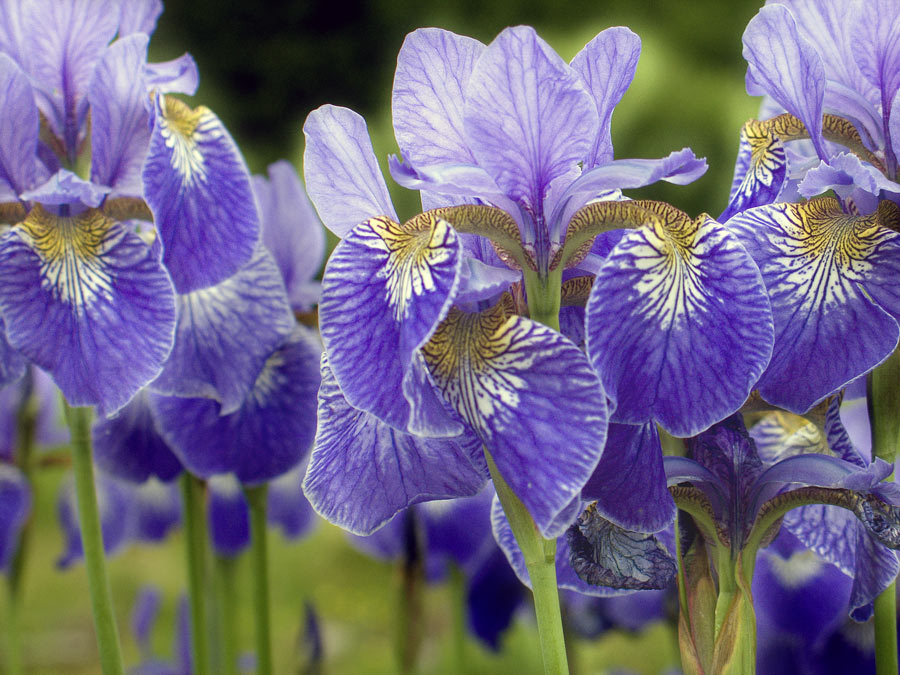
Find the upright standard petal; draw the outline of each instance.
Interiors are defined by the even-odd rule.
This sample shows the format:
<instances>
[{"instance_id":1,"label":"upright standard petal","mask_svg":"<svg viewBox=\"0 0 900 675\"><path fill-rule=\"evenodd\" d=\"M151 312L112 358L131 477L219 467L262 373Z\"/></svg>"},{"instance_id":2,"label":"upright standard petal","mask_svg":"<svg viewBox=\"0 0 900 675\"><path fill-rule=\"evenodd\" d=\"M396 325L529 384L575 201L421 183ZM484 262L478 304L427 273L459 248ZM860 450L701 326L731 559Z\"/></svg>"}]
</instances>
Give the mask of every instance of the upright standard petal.
<instances>
[{"instance_id":1,"label":"upright standard petal","mask_svg":"<svg viewBox=\"0 0 900 675\"><path fill-rule=\"evenodd\" d=\"M271 164L268 168L268 180L261 176L254 176L253 188L260 207L262 222L262 241L274 258L282 275L292 308L305 311L311 308L312 302L311 281L321 267L325 251L325 234L320 221L293 166L284 160Z\"/></svg>"},{"instance_id":2,"label":"upright standard petal","mask_svg":"<svg viewBox=\"0 0 900 675\"><path fill-rule=\"evenodd\" d=\"M372 415L352 407L344 397L324 357L322 363L322 384L319 392L318 421L315 444L302 489L313 507L323 518L355 534L369 535L406 507L423 501L475 495L484 487L487 476L479 440L469 434L453 439L427 439L403 433L388 426Z\"/></svg>"},{"instance_id":3,"label":"upright standard petal","mask_svg":"<svg viewBox=\"0 0 900 675\"><path fill-rule=\"evenodd\" d=\"M27 189L33 187L38 178L36 157L39 129L39 115L31 85L27 77L12 60L4 54L0 54L0 96L3 100L4 113L0 118L0 202L12 202L19 199L19 195Z\"/></svg>"},{"instance_id":4,"label":"upright standard petal","mask_svg":"<svg viewBox=\"0 0 900 675\"><path fill-rule=\"evenodd\" d=\"M637 230L626 233L597 275L587 307L587 345L591 361L616 405L612 420L637 425L654 419L675 436L693 436L737 410L744 402L767 364L772 348L772 320L766 291L754 262L733 235L705 214L693 221L672 207L646 203L660 218Z\"/></svg>"},{"instance_id":5,"label":"upright standard petal","mask_svg":"<svg viewBox=\"0 0 900 675\"><path fill-rule=\"evenodd\" d=\"M73 159L87 111L87 92L95 66L118 29L120 14L118 5L112 0L85 0L81 2L57 2L53 0L37 0L25 4L22 14L22 34L28 36L27 53L23 60L38 92L38 104L56 135L61 139L67 152Z\"/></svg>"},{"instance_id":6,"label":"upright standard petal","mask_svg":"<svg viewBox=\"0 0 900 675\"><path fill-rule=\"evenodd\" d=\"M553 180L572 171L586 157L598 131L599 123L596 106L577 73L570 67L529 27L506 28L488 47L477 61L466 92L465 131L471 148L480 166L486 169L509 197L525 206L536 220L544 219L543 200L548 187ZM534 241L535 233L523 233L528 241Z\"/></svg>"},{"instance_id":7,"label":"upright standard petal","mask_svg":"<svg viewBox=\"0 0 900 675\"><path fill-rule=\"evenodd\" d=\"M766 401L800 414L882 361L896 346L900 334L895 317L900 315L900 307L892 281L900 276L900 235L878 224L878 215L859 217L845 215L836 200L824 197L801 204L778 204L751 209L729 220L728 228L736 234L758 264L771 301L775 327L775 343L771 361L760 379L758 388Z\"/></svg>"},{"instance_id":8,"label":"upright standard petal","mask_svg":"<svg viewBox=\"0 0 900 675\"><path fill-rule=\"evenodd\" d=\"M186 397L203 397L217 400L221 405L221 414L230 414L238 409L252 388L266 360L293 330L295 321L288 304L280 274L271 255L260 245L254 258L233 276L215 286L179 296L177 300L178 316L174 345L161 373L150 387L156 393Z\"/></svg>"},{"instance_id":9,"label":"upright standard petal","mask_svg":"<svg viewBox=\"0 0 900 675\"><path fill-rule=\"evenodd\" d=\"M146 60L148 38L145 34L137 34L116 41L107 51L97 66L87 94L91 109L91 182L114 188L112 196L143 197L141 171L150 138L149 118L146 99L148 95L140 72Z\"/></svg>"},{"instance_id":10,"label":"upright standard petal","mask_svg":"<svg viewBox=\"0 0 900 675\"><path fill-rule=\"evenodd\" d=\"M600 127L584 165L585 170L607 163L613 159L613 149L610 131L612 112L633 80L641 50L641 39L627 27L612 27L600 32L572 60L571 65L581 76L594 99L599 115Z\"/></svg>"},{"instance_id":11,"label":"upright standard petal","mask_svg":"<svg viewBox=\"0 0 900 675\"><path fill-rule=\"evenodd\" d=\"M502 476L529 511L544 536L558 536L571 522L557 522L557 517L573 502L597 466L606 436L607 419L606 396L602 386L583 353L565 337L542 324L517 316L506 317L502 304L478 314L467 314L454 308L421 352L440 395L478 435L490 452Z\"/></svg>"},{"instance_id":12,"label":"upright standard petal","mask_svg":"<svg viewBox=\"0 0 900 675\"><path fill-rule=\"evenodd\" d=\"M248 170L234 141L217 116L206 107L191 108L177 99L157 93L153 106L153 125L148 152L142 171L145 200L151 209L164 249L163 260L179 293L186 293L216 284L234 273L252 257L259 234L260 224Z\"/></svg>"},{"instance_id":13,"label":"upright standard petal","mask_svg":"<svg viewBox=\"0 0 900 675\"><path fill-rule=\"evenodd\" d=\"M786 7L778 4L765 6L749 23L743 35L743 55L748 63L748 91L752 82L763 91L751 90L751 94L768 93L786 110L800 119L808 130L814 146L820 158L827 159L828 155L822 136L822 118L825 89L825 72L820 56L813 45L801 34L792 14Z\"/></svg>"},{"instance_id":14,"label":"upright standard petal","mask_svg":"<svg viewBox=\"0 0 900 675\"><path fill-rule=\"evenodd\" d=\"M131 0L121 6L118 34L120 38L136 33L143 33L149 35L153 33L158 19L163 10L162 0Z\"/></svg>"},{"instance_id":15,"label":"upright standard petal","mask_svg":"<svg viewBox=\"0 0 900 675\"><path fill-rule=\"evenodd\" d=\"M279 348L270 355L240 408L230 414L223 414L220 404L210 399L151 396L151 405L158 427L173 451L191 472L202 477L233 472L242 483L251 485L266 482L288 471L305 457L311 447L315 431L315 402L320 380L318 366L321 349L316 337L299 324Z\"/></svg>"},{"instance_id":16,"label":"upright standard petal","mask_svg":"<svg viewBox=\"0 0 900 675\"><path fill-rule=\"evenodd\" d=\"M116 411L159 372L171 348L175 323L175 298L169 276L146 244L136 235L92 208L73 218L54 217L37 204L24 222L0 238L0 310L5 318L8 342L34 363L50 373L72 406L96 405L101 417Z\"/></svg>"},{"instance_id":17,"label":"upright standard petal","mask_svg":"<svg viewBox=\"0 0 900 675\"><path fill-rule=\"evenodd\" d=\"M348 109L326 104L310 113L303 127L306 143L304 155L304 178L308 193L324 224L339 237L344 237L357 225L374 216L386 216L392 219L398 219L377 162L363 117Z\"/></svg>"},{"instance_id":18,"label":"upright standard petal","mask_svg":"<svg viewBox=\"0 0 900 675\"><path fill-rule=\"evenodd\" d=\"M486 47L479 41L437 28L423 28L410 33L405 39L398 56L392 95L392 116L396 139L404 158L417 167L445 163L476 164L465 135L463 115L467 84L475 63Z\"/></svg>"},{"instance_id":19,"label":"upright standard petal","mask_svg":"<svg viewBox=\"0 0 900 675\"><path fill-rule=\"evenodd\" d=\"M424 214L401 225L386 218L373 218L353 229L336 247L325 269L319 313L322 336L332 369L344 395L353 406L369 412L399 430L407 431L412 413L410 404L402 394L404 382L409 375L414 351L427 341L450 308L459 287L460 245L453 228L443 219ZM460 430L458 425L448 430L435 429L430 435L457 435Z\"/></svg>"}]
</instances>

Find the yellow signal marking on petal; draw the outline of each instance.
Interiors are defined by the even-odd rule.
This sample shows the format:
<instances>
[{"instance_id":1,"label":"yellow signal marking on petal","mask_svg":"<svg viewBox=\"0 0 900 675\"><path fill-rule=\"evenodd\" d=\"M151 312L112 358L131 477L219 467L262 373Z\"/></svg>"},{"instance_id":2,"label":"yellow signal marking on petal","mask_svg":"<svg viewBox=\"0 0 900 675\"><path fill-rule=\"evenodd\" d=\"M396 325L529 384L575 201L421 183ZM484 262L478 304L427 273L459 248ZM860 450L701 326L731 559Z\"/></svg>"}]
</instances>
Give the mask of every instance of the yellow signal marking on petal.
<instances>
[{"instance_id":1,"label":"yellow signal marking on petal","mask_svg":"<svg viewBox=\"0 0 900 675\"><path fill-rule=\"evenodd\" d=\"M172 152L172 165L186 183L206 179L206 168L205 159L197 146L197 138L202 135L210 139L222 133L216 127L214 114L206 106L199 106L194 109L178 99L170 96L164 96L163 119L160 130L167 146Z\"/></svg>"},{"instance_id":2,"label":"yellow signal marking on petal","mask_svg":"<svg viewBox=\"0 0 900 675\"><path fill-rule=\"evenodd\" d=\"M503 409L514 410L519 402L519 393L525 385L524 381L515 371L527 369L531 361L521 353L511 354L511 347L519 337L519 317L507 317L503 302L481 313L469 313L453 308L432 337L422 348L424 360L442 395L472 427L483 429L486 420L502 413Z\"/></svg>"},{"instance_id":3,"label":"yellow signal marking on petal","mask_svg":"<svg viewBox=\"0 0 900 675\"><path fill-rule=\"evenodd\" d=\"M402 321L408 313L412 299L434 290L436 286L433 268L446 263L453 253L449 243L455 234L449 224L441 218L435 217L413 219L401 225L386 217L376 217L366 222L377 236L374 240L375 245L382 247L389 255L383 272L385 276L387 300L393 311L395 319Z\"/></svg>"},{"instance_id":4,"label":"yellow signal marking on petal","mask_svg":"<svg viewBox=\"0 0 900 675\"><path fill-rule=\"evenodd\" d=\"M41 260L41 275L43 288L50 290L54 297L75 307L81 313L100 296L107 297L111 294L112 280L100 257L109 246L108 233L114 222L97 209L89 209L75 217L61 217L51 214L37 204L19 227Z\"/></svg>"}]
</instances>

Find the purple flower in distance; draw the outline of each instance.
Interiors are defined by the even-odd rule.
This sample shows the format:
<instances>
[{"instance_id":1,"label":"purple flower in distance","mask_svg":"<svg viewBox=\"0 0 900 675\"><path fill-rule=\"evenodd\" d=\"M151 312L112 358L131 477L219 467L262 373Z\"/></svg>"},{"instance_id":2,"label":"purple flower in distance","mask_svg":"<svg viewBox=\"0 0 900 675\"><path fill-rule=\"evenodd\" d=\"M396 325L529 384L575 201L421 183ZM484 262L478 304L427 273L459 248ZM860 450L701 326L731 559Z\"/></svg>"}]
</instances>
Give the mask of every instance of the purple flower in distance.
<instances>
[{"instance_id":1,"label":"purple flower in distance","mask_svg":"<svg viewBox=\"0 0 900 675\"><path fill-rule=\"evenodd\" d=\"M94 0L78 3L9 3L2 15L4 39L0 45L0 87L4 92L5 127L0 128L0 153L5 168L0 179L3 220L14 225L0 240L1 309L7 342L23 357L49 372L72 405L95 405L102 416L118 410L144 385L157 376L172 346L175 315L174 294L213 284L237 270L252 254L259 228L249 175L231 138L214 115L203 107L192 110L166 92L192 93L197 85L196 69L189 55L165 64L147 63L147 44L162 6L159 2L116 3ZM135 230L148 231L151 220L162 249L152 248Z\"/></svg>"}]
</instances>

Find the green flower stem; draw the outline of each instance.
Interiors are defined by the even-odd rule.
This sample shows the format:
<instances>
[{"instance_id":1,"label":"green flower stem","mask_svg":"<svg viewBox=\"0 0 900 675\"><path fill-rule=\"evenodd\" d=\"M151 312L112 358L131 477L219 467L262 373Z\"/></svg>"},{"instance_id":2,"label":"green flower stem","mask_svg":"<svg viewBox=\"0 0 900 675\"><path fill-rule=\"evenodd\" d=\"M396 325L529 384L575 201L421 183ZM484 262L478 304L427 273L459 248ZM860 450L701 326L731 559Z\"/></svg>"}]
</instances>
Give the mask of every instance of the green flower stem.
<instances>
[{"instance_id":1,"label":"green flower stem","mask_svg":"<svg viewBox=\"0 0 900 675\"><path fill-rule=\"evenodd\" d=\"M449 567L449 588L451 595L451 636L452 642L450 652L450 672L459 673L469 672L466 655L467 617L466 588L466 580L465 575L458 565L451 563Z\"/></svg>"},{"instance_id":2,"label":"green flower stem","mask_svg":"<svg viewBox=\"0 0 900 675\"><path fill-rule=\"evenodd\" d=\"M872 454L893 464L900 442L900 352L895 350L890 357L872 372L868 381L868 398L869 414L872 431ZM898 673L898 654L896 600L896 581L875 599L874 606L876 665L878 675L894 674ZM894 480L892 475L886 480Z\"/></svg>"},{"instance_id":3,"label":"green flower stem","mask_svg":"<svg viewBox=\"0 0 900 675\"><path fill-rule=\"evenodd\" d=\"M422 527L416 509L408 509L403 513L404 541L404 549L399 565L400 579L397 618L395 633L395 647L399 672L405 674L415 672L422 641L422 622L424 610L424 594L425 574L424 547Z\"/></svg>"},{"instance_id":4,"label":"green flower stem","mask_svg":"<svg viewBox=\"0 0 900 675\"><path fill-rule=\"evenodd\" d=\"M251 548L252 568L254 587L253 600L256 629L256 654L258 675L271 675L273 670L272 661L268 564L267 527L266 513L267 509L267 483L256 486L245 486L244 490L249 506L251 530Z\"/></svg>"},{"instance_id":5,"label":"green flower stem","mask_svg":"<svg viewBox=\"0 0 900 675\"><path fill-rule=\"evenodd\" d=\"M7 670L10 675L20 675L24 672L21 649L21 640L19 626L19 601L10 576L7 584L8 594L6 607L7 611L5 625L5 633L7 641L5 653Z\"/></svg>"},{"instance_id":6,"label":"green flower stem","mask_svg":"<svg viewBox=\"0 0 900 675\"><path fill-rule=\"evenodd\" d=\"M208 634L206 580L208 548L204 502L204 487L202 481L185 471L181 478L186 545L191 629L191 645L192 661L196 675L210 675L210 655Z\"/></svg>"},{"instance_id":7,"label":"green flower stem","mask_svg":"<svg viewBox=\"0 0 900 675\"><path fill-rule=\"evenodd\" d=\"M558 331L560 330L559 317L561 302L562 269L558 268L549 272L548 277L541 277L535 272L531 270L524 270L524 277L530 318Z\"/></svg>"},{"instance_id":8,"label":"green flower stem","mask_svg":"<svg viewBox=\"0 0 900 675\"><path fill-rule=\"evenodd\" d=\"M223 675L235 675L237 671L237 635L236 622L238 605L236 594L237 585L236 570L236 559L229 556L215 555L216 585L220 615L220 636L219 645L221 652L219 659L219 666Z\"/></svg>"},{"instance_id":9,"label":"green flower stem","mask_svg":"<svg viewBox=\"0 0 900 675\"><path fill-rule=\"evenodd\" d=\"M83 552L88 579L99 654L104 675L115 675L124 673L118 630L113 610L110 587L105 564L105 556L94 477L90 428L91 408L73 408L64 402L65 417L70 431L77 506Z\"/></svg>"},{"instance_id":10,"label":"green flower stem","mask_svg":"<svg viewBox=\"0 0 900 675\"><path fill-rule=\"evenodd\" d=\"M540 534L525 506L506 483L486 447L485 455L495 488L516 540L522 552L531 582L545 674L561 675L569 673L558 593L555 562L556 544L555 539L544 539Z\"/></svg>"},{"instance_id":11,"label":"green flower stem","mask_svg":"<svg viewBox=\"0 0 900 675\"><path fill-rule=\"evenodd\" d=\"M715 610L715 637L718 639L724 623L726 615L734 600L735 595L738 590L735 575L735 562L732 557L730 548L718 544L715 548L716 572L718 583L718 592Z\"/></svg>"}]
</instances>

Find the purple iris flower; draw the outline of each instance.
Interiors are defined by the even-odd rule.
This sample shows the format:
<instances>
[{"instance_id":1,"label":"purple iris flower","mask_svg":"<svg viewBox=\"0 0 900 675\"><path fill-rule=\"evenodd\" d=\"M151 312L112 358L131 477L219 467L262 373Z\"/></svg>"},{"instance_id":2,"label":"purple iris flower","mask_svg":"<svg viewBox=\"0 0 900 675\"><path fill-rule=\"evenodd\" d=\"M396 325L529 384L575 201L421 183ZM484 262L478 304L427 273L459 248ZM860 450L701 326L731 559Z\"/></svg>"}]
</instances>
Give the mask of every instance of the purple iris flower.
<instances>
[{"instance_id":1,"label":"purple iris flower","mask_svg":"<svg viewBox=\"0 0 900 675\"><path fill-rule=\"evenodd\" d=\"M676 503L683 499L695 504L707 514L706 524L700 527L709 544L730 548L735 558L748 549L754 557L762 541L773 533L763 531L775 514L784 514L783 527L853 580L849 602L855 619L864 620L871 614L871 601L892 582L900 568L894 549L900 547L900 491L894 483L881 483L893 468L880 458L869 464L854 448L841 423L838 400L832 401L819 427L780 412L768 415L747 431L740 416L733 416L688 442L689 457L665 457L665 469L668 483L676 493ZM755 559L744 560L745 567L751 569Z\"/></svg>"},{"instance_id":2,"label":"purple iris flower","mask_svg":"<svg viewBox=\"0 0 900 675\"><path fill-rule=\"evenodd\" d=\"M21 471L13 465L0 462L0 570L5 570L13 558L18 547L20 534L30 514L32 497L30 486Z\"/></svg>"},{"instance_id":3,"label":"purple iris flower","mask_svg":"<svg viewBox=\"0 0 900 675\"><path fill-rule=\"evenodd\" d=\"M147 45L162 3L147 0L124 4L101 0L77 3L4 3L0 68L5 124L0 130L0 155L3 159L0 192L4 221L14 226L0 238L0 306L7 342L18 354L49 372L72 405L96 405L101 417L119 409L159 373L172 347L176 317L175 292L184 293L219 282L250 260L260 229L248 171L233 141L214 114L202 107L193 110L167 92L193 93L197 83L196 68L189 55L165 64L147 64ZM159 246L150 246L139 231L149 237L151 220ZM16 370L7 349L1 372Z\"/></svg>"},{"instance_id":4,"label":"purple iris flower","mask_svg":"<svg viewBox=\"0 0 900 675\"><path fill-rule=\"evenodd\" d=\"M166 661L158 658L152 646L151 634L158 617L161 602L160 591L153 587L145 587L141 589L132 611L131 624L133 634L141 653L141 662L129 672L133 675L189 675L193 672L191 658L189 608L187 598L183 597L179 599L173 638L172 661Z\"/></svg>"},{"instance_id":5,"label":"purple iris flower","mask_svg":"<svg viewBox=\"0 0 900 675\"><path fill-rule=\"evenodd\" d=\"M747 90L752 95L767 95L769 103L762 121L752 120L744 127L730 202L723 219L756 205L818 195L832 189L842 199L851 199L863 213L873 210L879 196L897 200L900 189L897 160L900 149L900 60L896 48L896 33L900 26L900 9L890 0L859 2L851 0L801 2L794 0L769 1L749 23L743 37L744 56L748 63Z\"/></svg>"}]
</instances>

